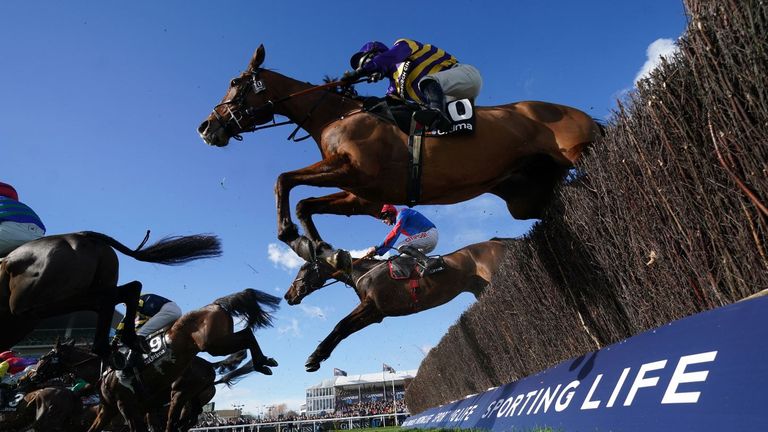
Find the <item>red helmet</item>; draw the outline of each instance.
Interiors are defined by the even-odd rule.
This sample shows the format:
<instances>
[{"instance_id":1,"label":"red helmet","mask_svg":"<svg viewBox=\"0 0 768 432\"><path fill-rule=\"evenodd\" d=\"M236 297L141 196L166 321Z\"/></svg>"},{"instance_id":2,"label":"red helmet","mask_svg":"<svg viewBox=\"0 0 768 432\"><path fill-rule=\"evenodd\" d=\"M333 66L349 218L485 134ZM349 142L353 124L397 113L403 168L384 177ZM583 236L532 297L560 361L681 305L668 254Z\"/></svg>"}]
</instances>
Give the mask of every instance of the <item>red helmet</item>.
<instances>
[{"instance_id":1,"label":"red helmet","mask_svg":"<svg viewBox=\"0 0 768 432\"><path fill-rule=\"evenodd\" d=\"M390 204L385 204L381 209L379 219L383 219L391 215L392 217L396 217L398 213L398 211L396 207Z\"/></svg>"},{"instance_id":2,"label":"red helmet","mask_svg":"<svg viewBox=\"0 0 768 432\"><path fill-rule=\"evenodd\" d=\"M19 200L17 192L14 187L8 184L1 182L0 183L0 196L4 196L12 199L16 201L18 201Z\"/></svg>"}]
</instances>

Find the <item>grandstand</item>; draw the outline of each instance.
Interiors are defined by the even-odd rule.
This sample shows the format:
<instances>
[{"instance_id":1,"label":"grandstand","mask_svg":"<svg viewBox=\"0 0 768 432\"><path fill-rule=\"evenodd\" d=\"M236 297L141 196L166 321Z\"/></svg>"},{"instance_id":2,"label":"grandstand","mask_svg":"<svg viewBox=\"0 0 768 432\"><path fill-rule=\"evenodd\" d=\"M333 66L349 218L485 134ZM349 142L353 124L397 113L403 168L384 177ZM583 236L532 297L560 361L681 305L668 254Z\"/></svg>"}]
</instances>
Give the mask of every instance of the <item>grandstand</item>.
<instances>
[{"instance_id":1,"label":"grandstand","mask_svg":"<svg viewBox=\"0 0 768 432\"><path fill-rule=\"evenodd\" d=\"M12 349L24 357L37 357L51 350L57 339L62 341L70 338L74 339L77 345L88 345L92 343L95 332L97 316L95 312L87 311L80 311L43 320L29 335ZM122 320L123 314L115 310L112 321L112 329Z\"/></svg>"},{"instance_id":2,"label":"grandstand","mask_svg":"<svg viewBox=\"0 0 768 432\"><path fill-rule=\"evenodd\" d=\"M389 401L391 404L393 400L402 401L405 393L405 389L416 374L416 370L383 373L379 372L356 375L334 376L306 389L306 415L311 416L318 416L336 413L345 413L354 407L364 406L370 403L374 403L378 406Z\"/></svg>"}]
</instances>

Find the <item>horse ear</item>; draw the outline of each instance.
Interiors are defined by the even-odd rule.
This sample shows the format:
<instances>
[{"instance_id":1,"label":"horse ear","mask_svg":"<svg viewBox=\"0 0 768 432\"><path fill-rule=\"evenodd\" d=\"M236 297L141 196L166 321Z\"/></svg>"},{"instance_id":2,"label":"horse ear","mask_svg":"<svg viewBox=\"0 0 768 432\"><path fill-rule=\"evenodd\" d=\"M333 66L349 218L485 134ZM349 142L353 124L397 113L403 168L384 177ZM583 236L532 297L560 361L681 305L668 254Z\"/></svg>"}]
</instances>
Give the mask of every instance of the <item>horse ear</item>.
<instances>
[{"instance_id":1,"label":"horse ear","mask_svg":"<svg viewBox=\"0 0 768 432\"><path fill-rule=\"evenodd\" d=\"M253 71L259 68L262 64L265 58L265 49L262 43L256 50L250 62L249 67L249 71Z\"/></svg>"}]
</instances>

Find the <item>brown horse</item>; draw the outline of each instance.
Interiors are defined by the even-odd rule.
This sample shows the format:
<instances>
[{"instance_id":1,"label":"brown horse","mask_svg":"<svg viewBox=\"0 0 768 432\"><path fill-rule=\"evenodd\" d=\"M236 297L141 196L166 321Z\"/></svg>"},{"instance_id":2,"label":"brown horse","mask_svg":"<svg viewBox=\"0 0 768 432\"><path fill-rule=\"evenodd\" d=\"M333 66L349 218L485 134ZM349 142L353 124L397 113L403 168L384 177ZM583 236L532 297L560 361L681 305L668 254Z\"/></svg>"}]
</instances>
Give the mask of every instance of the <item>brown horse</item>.
<instances>
[{"instance_id":1,"label":"brown horse","mask_svg":"<svg viewBox=\"0 0 768 432\"><path fill-rule=\"evenodd\" d=\"M110 237L100 233L87 231L83 232L44 237L22 245L9 254L0 265L0 328L11 330L0 332L0 351L6 350L20 341L41 319L78 310L93 310L99 313L93 349L102 357L109 353L108 332L115 305L123 302L126 306L126 342L131 343L135 337L133 322L142 285L137 280L118 287L118 260L115 250L141 261L171 265L182 264L196 259L220 256L220 242L216 236L200 235L165 238L143 249L145 240L136 250L132 250Z\"/></svg>"},{"instance_id":2,"label":"brown horse","mask_svg":"<svg viewBox=\"0 0 768 432\"><path fill-rule=\"evenodd\" d=\"M0 430L7 432L16 431L82 431L82 426L79 418L82 413L82 404L79 395L65 387L44 387L26 393L17 403L16 411L0 413Z\"/></svg>"},{"instance_id":3,"label":"brown horse","mask_svg":"<svg viewBox=\"0 0 768 432\"><path fill-rule=\"evenodd\" d=\"M101 403L97 417L88 431L93 432L101 430L118 411L122 414L131 431L145 430L144 417L154 407L161 406L170 398L166 431L176 431L181 423L181 413L192 395L201 393L205 388L200 388L196 391L183 391L184 380L177 380L201 351L215 356L228 355L246 349L250 351L252 364L247 367L241 367L230 375L243 374L254 370L270 375L269 366L277 366L277 362L263 354L253 334L254 329L270 326L272 318L271 313L279 306L280 298L252 289L247 289L241 292L217 299L212 304L185 314L176 321L165 334L164 338L171 355L165 359L161 359L143 369L137 378L122 381L115 371L108 371L101 384ZM233 317L244 317L245 328L235 333Z\"/></svg>"},{"instance_id":4,"label":"brown horse","mask_svg":"<svg viewBox=\"0 0 768 432\"><path fill-rule=\"evenodd\" d=\"M320 343L305 364L306 371L315 371L320 368L320 363L328 358L333 350L343 339L371 324L381 322L385 317L409 315L447 303L461 293L467 291L478 297L490 282L506 251L505 239L492 239L485 242L469 245L443 257L444 270L420 279L418 288L411 288L409 280L396 280L390 277L387 260L363 258L355 261L350 273L338 271L321 260L304 264L284 297L290 305L299 304L303 298L324 286L329 279L336 279L354 288L360 300L360 304L336 325L332 332Z\"/></svg>"},{"instance_id":5,"label":"brown horse","mask_svg":"<svg viewBox=\"0 0 768 432\"><path fill-rule=\"evenodd\" d=\"M233 138L241 140L241 135L273 120L275 114L282 115L306 130L316 142L323 159L305 168L280 174L275 187L278 218L278 238L295 248L293 242L298 236L298 229L292 221L289 205L289 190L298 185L341 188L343 192L299 201L295 212L310 240L317 243L322 240L312 220L312 214L367 215L377 216L382 203L407 204L408 136L395 125L363 112L361 101L327 90L330 85L314 86L263 68L265 50L262 44L255 52L246 71L232 81L223 99L197 130L207 144L223 147ZM451 204L471 199L485 193L495 194L505 201L512 216L519 219L539 218L555 188L584 150L600 134L600 126L585 113L574 108L550 103L529 101L490 107L476 107L476 125L474 134L466 136L427 137L424 145L420 204Z\"/></svg>"}]
</instances>

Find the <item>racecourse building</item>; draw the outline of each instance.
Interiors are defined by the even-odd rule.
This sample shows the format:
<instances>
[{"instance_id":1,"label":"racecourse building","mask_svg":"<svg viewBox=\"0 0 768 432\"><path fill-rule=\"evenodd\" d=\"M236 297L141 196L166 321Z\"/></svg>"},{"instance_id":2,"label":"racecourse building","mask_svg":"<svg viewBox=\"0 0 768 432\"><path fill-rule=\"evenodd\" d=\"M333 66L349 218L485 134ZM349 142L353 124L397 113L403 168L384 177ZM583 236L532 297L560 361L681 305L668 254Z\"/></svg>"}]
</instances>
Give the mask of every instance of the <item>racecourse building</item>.
<instances>
[{"instance_id":1,"label":"racecourse building","mask_svg":"<svg viewBox=\"0 0 768 432\"><path fill-rule=\"evenodd\" d=\"M392 372L377 372L358 375L334 376L306 389L306 414L311 416L324 415L330 415L342 413L349 407L364 405L368 403L386 403L394 400L401 401L404 397L405 389L416 374L416 370Z\"/></svg>"}]
</instances>

